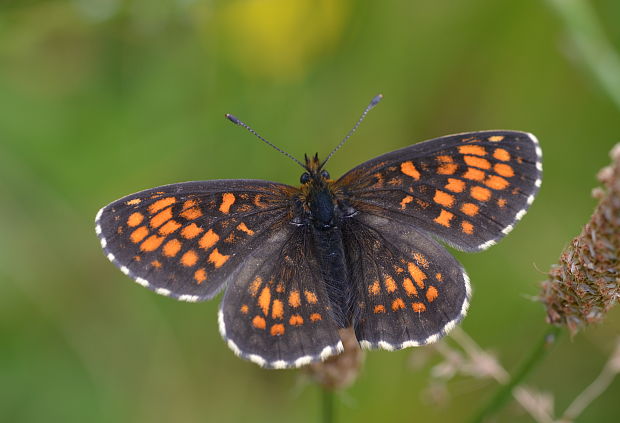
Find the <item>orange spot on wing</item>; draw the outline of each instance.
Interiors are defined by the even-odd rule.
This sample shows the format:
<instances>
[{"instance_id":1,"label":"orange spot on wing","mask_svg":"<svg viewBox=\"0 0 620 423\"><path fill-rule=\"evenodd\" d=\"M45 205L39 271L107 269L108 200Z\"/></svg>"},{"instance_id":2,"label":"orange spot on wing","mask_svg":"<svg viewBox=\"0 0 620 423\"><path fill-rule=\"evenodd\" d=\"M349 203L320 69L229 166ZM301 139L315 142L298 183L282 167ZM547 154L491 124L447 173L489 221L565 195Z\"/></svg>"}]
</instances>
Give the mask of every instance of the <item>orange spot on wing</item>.
<instances>
[{"instance_id":1,"label":"orange spot on wing","mask_svg":"<svg viewBox=\"0 0 620 423\"><path fill-rule=\"evenodd\" d=\"M477 200L482 201L484 202L489 200L491 196L491 191L485 188L477 186L475 186L471 188L470 193L471 197Z\"/></svg>"},{"instance_id":2,"label":"orange spot on wing","mask_svg":"<svg viewBox=\"0 0 620 423\"><path fill-rule=\"evenodd\" d=\"M483 169L490 169L491 165L491 163L487 160L483 158L475 156L464 156L464 160L467 165Z\"/></svg>"},{"instance_id":3,"label":"orange spot on wing","mask_svg":"<svg viewBox=\"0 0 620 423\"><path fill-rule=\"evenodd\" d=\"M503 140L504 138L504 136L500 136L496 135L497 136L492 136L488 138L489 141L494 142L499 142Z\"/></svg>"},{"instance_id":4,"label":"orange spot on wing","mask_svg":"<svg viewBox=\"0 0 620 423\"><path fill-rule=\"evenodd\" d=\"M439 216L434 219L435 222L445 227L450 227L450 221L454 216L452 213L442 209Z\"/></svg>"},{"instance_id":5,"label":"orange spot on wing","mask_svg":"<svg viewBox=\"0 0 620 423\"><path fill-rule=\"evenodd\" d=\"M144 217L141 213L135 212L131 214L127 220L127 224L128 226L133 227L137 226L143 221Z\"/></svg>"},{"instance_id":6,"label":"orange spot on wing","mask_svg":"<svg viewBox=\"0 0 620 423\"><path fill-rule=\"evenodd\" d=\"M283 318L284 310L282 301L275 298L272 304L272 318L275 319L281 319Z\"/></svg>"},{"instance_id":7,"label":"orange spot on wing","mask_svg":"<svg viewBox=\"0 0 620 423\"><path fill-rule=\"evenodd\" d=\"M375 184L373 186L377 187L381 187L383 183L384 179L382 174L379 172L372 175L376 180Z\"/></svg>"},{"instance_id":8,"label":"orange spot on wing","mask_svg":"<svg viewBox=\"0 0 620 423\"><path fill-rule=\"evenodd\" d=\"M440 273L436 273L435 278L439 281L443 281L443 275Z\"/></svg>"},{"instance_id":9,"label":"orange spot on wing","mask_svg":"<svg viewBox=\"0 0 620 423\"><path fill-rule=\"evenodd\" d=\"M433 286L429 286L426 292L426 298L429 302L433 302L438 296L439 294L437 289Z\"/></svg>"},{"instance_id":10,"label":"orange spot on wing","mask_svg":"<svg viewBox=\"0 0 620 423\"><path fill-rule=\"evenodd\" d=\"M271 327L270 332L272 336L279 336L284 334L285 332L285 328L283 324L275 324Z\"/></svg>"},{"instance_id":11,"label":"orange spot on wing","mask_svg":"<svg viewBox=\"0 0 620 423\"><path fill-rule=\"evenodd\" d=\"M454 163L452 157L448 156L436 156L439 163L439 166L436 173L444 175L449 175L454 174L458 167L458 165Z\"/></svg>"},{"instance_id":12,"label":"orange spot on wing","mask_svg":"<svg viewBox=\"0 0 620 423\"><path fill-rule=\"evenodd\" d=\"M237 227L237 229L251 236L252 234L253 236L255 232L247 227L245 223L241 222Z\"/></svg>"},{"instance_id":13,"label":"orange spot on wing","mask_svg":"<svg viewBox=\"0 0 620 423\"><path fill-rule=\"evenodd\" d=\"M406 195L402 200L400 203L401 209L405 209L407 204L413 201L413 197L408 195Z\"/></svg>"},{"instance_id":14,"label":"orange spot on wing","mask_svg":"<svg viewBox=\"0 0 620 423\"><path fill-rule=\"evenodd\" d=\"M184 218L188 220L193 220L198 218L202 216L202 212L199 207L192 207L181 212L180 215Z\"/></svg>"},{"instance_id":15,"label":"orange spot on wing","mask_svg":"<svg viewBox=\"0 0 620 423\"><path fill-rule=\"evenodd\" d=\"M497 205L501 208L504 208L506 206L507 202L507 200L503 198L499 198L497 201Z\"/></svg>"},{"instance_id":16,"label":"orange spot on wing","mask_svg":"<svg viewBox=\"0 0 620 423\"><path fill-rule=\"evenodd\" d=\"M298 314L295 314L291 316L289 320L289 324L293 326L298 326L303 324L304 322L303 318Z\"/></svg>"},{"instance_id":17,"label":"orange spot on wing","mask_svg":"<svg viewBox=\"0 0 620 423\"><path fill-rule=\"evenodd\" d=\"M483 156L487 154L486 150L481 146L473 145L462 145L464 146L459 146L458 149L461 154L471 154L481 156Z\"/></svg>"},{"instance_id":18,"label":"orange spot on wing","mask_svg":"<svg viewBox=\"0 0 620 423\"><path fill-rule=\"evenodd\" d=\"M198 257L195 251L193 250L187 250L189 251L185 252L181 258L181 264L187 267L190 267L195 265L198 259Z\"/></svg>"},{"instance_id":19,"label":"orange spot on wing","mask_svg":"<svg viewBox=\"0 0 620 423\"><path fill-rule=\"evenodd\" d=\"M397 311L397 310L405 308L405 304L403 300L400 298L396 298L392 303L391 307L393 311Z\"/></svg>"},{"instance_id":20,"label":"orange spot on wing","mask_svg":"<svg viewBox=\"0 0 620 423\"><path fill-rule=\"evenodd\" d=\"M397 286L393 278L389 276L384 276L385 280L384 281L386 288L389 294L390 293L394 292L397 288Z\"/></svg>"},{"instance_id":21,"label":"orange spot on wing","mask_svg":"<svg viewBox=\"0 0 620 423\"><path fill-rule=\"evenodd\" d=\"M162 235L166 236L171 234L177 230L182 225L177 222L173 220L169 220L169 221L159 228L159 233Z\"/></svg>"},{"instance_id":22,"label":"orange spot on wing","mask_svg":"<svg viewBox=\"0 0 620 423\"><path fill-rule=\"evenodd\" d=\"M279 293L283 293L284 291L284 286L282 282L278 283L278 284L276 288L276 292Z\"/></svg>"},{"instance_id":23,"label":"orange spot on wing","mask_svg":"<svg viewBox=\"0 0 620 423\"><path fill-rule=\"evenodd\" d=\"M152 215L176 202L176 198L172 197L168 197L156 201L153 203L148 207L148 210Z\"/></svg>"},{"instance_id":24,"label":"orange spot on wing","mask_svg":"<svg viewBox=\"0 0 620 423\"><path fill-rule=\"evenodd\" d=\"M464 181L457 179L452 178L448 178L448 184L445 185L445 189L458 193L462 192L465 188L466 184Z\"/></svg>"},{"instance_id":25,"label":"orange spot on wing","mask_svg":"<svg viewBox=\"0 0 620 423\"><path fill-rule=\"evenodd\" d=\"M465 203L461 206L460 210L465 214L469 216L474 216L478 213L479 209L480 208L476 205L472 203Z\"/></svg>"},{"instance_id":26,"label":"orange spot on wing","mask_svg":"<svg viewBox=\"0 0 620 423\"><path fill-rule=\"evenodd\" d=\"M146 226L141 226L132 232L130 236L130 240L134 243L138 243L144 239L148 234L149 232Z\"/></svg>"},{"instance_id":27,"label":"orange spot on wing","mask_svg":"<svg viewBox=\"0 0 620 423\"><path fill-rule=\"evenodd\" d=\"M429 264L428 260L420 253L414 253L413 256L417 263L423 267L426 268L428 268Z\"/></svg>"},{"instance_id":28,"label":"orange spot on wing","mask_svg":"<svg viewBox=\"0 0 620 423\"><path fill-rule=\"evenodd\" d=\"M384 313L386 312L384 305L376 305L373 311L375 314Z\"/></svg>"},{"instance_id":29,"label":"orange spot on wing","mask_svg":"<svg viewBox=\"0 0 620 423\"><path fill-rule=\"evenodd\" d=\"M207 279L206 270L203 268L199 268L201 269L196 270L194 274L194 278L199 285Z\"/></svg>"},{"instance_id":30,"label":"orange spot on wing","mask_svg":"<svg viewBox=\"0 0 620 423\"><path fill-rule=\"evenodd\" d=\"M408 278L404 278L403 282L403 286L408 296L417 296L418 294L416 289L412 281Z\"/></svg>"},{"instance_id":31,"label":"orange spot on wing","mask_svg":"<svg viewBox=\"0 0 620 423\"><path fill-rule=\"evenodd\" d=\"M451 195L439 190L436 190L435 193L433 200L437 203L441 205L446 207L450 207L454 204L455 198Z\"/></svg>"},{"instance_id":32,"label":"orange spot on wing","mask_svg":"<svg viewBox=\"0 0 620 423\"><path fill-rule=\"evenodd\" d=\"M462 221L461 223L462 231L466 234L470 235L473 234L474 228L474 227L470 222L466 221Z\"/></svg>"},{"instance_id":33,"label":"orange spot on wing","mask_svg":"<svg viewBox=\"0 0 620 423\"><path fill-rule=\"evenodd\" d=\"M244 314L247 314L249 310L249 308L247 304L243 304L240 308L240 312Z\"/></svg>"},{"instance_id":34,"label":"orange spot on wing","mask_svg":"<svg viewBox=\"0 0 620 423\"><path fill-rule=\"evenodd\" d=\"M424 286L424 281L427 277L425 273L418 267L413 263L409 262L411 263L407 263L409 273L410 273L416 284L421 289L423 289L425 285Z\"/></svg>"},{"instance_id":35,"label":"orange spot on wing","mask_svg":"<svg viewBox=\"0 0 620 423\"><path fill-rule=\"evenodd\" d=\"M291 307L295 308L300 306L301 304L300 295L299 291L295 290L294 290L290 292L288 299L288 303Z\"/></svg>"},{"instance_id":36,"label":"orange spot on wing","mask_svg":"<svg viewBox=\"0 0 620 423\"><path fill-rule=\"evenodd\" d=\"M222 202L219 208L220 212L227 214L230 210L230 208L235 201L235 196L231 193L224 193L222 197Z\"/></svg>"},{"instance_id":37,"label":"orange spot on wing","mask_svg":"<svg viewBox=\"0 0 620 423\"><path fill-rule=\"evenodd\" d=\"M198 205L198 201L194 199L190 200L188 200L184 202L182 209L182 210L186 210L190 208L196 207Z\"/></svg>"},{"instance_id":38,"label":"orange spot on wing","mask_svg":"<svg viewBox=\"0 0 620 423\"><path fill-rule=\"evenodd\" d=\"M426 307L423 303L417 302L419 303L412 303L412 307L415 312L422 312L426 311Z\"/></svg>"},{"instance_id":39,"label":"orange spot on wing","mask_svg":"<svg viewBox=\"0 0 620 423\"><path fill-rule=\"evenodd\" d=\"M463 175L464 178L477 181L483 181L485 177L485 172L479 169L469 167L465 173Z\"/></svg>"},{"instance_id":40,"label":"orange spot on wing","mask_svg":"<svg viewBox=\"0 0 620 423\"><path fill-rule=\"evenodd\" d=\"M317 299L316 295L312 292L307 290L303 292L308 303L312 304L316 304L318 300Z\"/></svg>"},{"instance_id":41,"label":"orange spot on wing","mask_svg":"<svg viewBox=\"0 0 620 423\"><path fill-rule=\"evenodd\" d=\"M494 150L493 157L499 160L504 161L509 161L511 157L509 153L504 149L498 148Z\"/></svg>"},{"instance_id":42,"label":"orange spot on wing","mask_svg":"<svg viewBox=\"0 0 620 423\"><path fill-rule=\"evenodd\" d=\"M160 237L155 235L150 235L147 239L143 241L140 247L141 250L147 252L154 251L160 246L164 239L164 237Z\"/></svg>"},{"instance_id":43,"label":"orange spot on wing","mask_svg":"<svg viewBox=\"0 0 620 423\"><path fill-rule=\"evenodd\" d=\"M255 196L253 202L257 207L262 208L266 207L267 205L267 204L261 201L262 195L261 196L260 194Z\"/></svg>"},{"instance_id":44,"label":"orange spot on wing","mask_svg":"<svg viewBox=\"0 0 620 423\"><path fill-rule=\"evenodd\" d=\"M511 177L514 176L514 171L512 167L506 164L502 163L496 163L494 167L495 172L501 176L507 177Z\"/></svg>"},{"instance_id":45,"label":"orange spot on wing","mask_svg":"<svg viewBox=\"0 0 620 423\"><path fill-rule=\"evenodd\" d=\"M495 190L500 190L504 189L509 186L509 182L505 179L501 177L494 175L490 175L484 182L485 185Z\"/></svg>"},{"instance_id":46,"label":"orange spot on wing","mask_svg":"<svg viewBox=\"0 0 620 423\"><path fill-rule=\"evenodd\" d=\"M167 208L151 218L150 223L151 227L156 228L160 226L164 223L172 218L172 208Z\"/></svg>"},{"instance_id":47,"label":"orange spot on wing","mask_svg":"<svg viewBox=\"0 0 620 423\"><path fill-rule=\"evenodd\" d=\"M310 320L313 322L319 321L323 319L319 313L312 313L310 316Z\"/></svg>"},{"instance_id":48,"label":"orange spot on wing","mask_svg":"<svg viewBox=\"0 0 620 423\"><path fill-rule=\"evenodd\" d=\"M184 238L188 239L192 239L194 238L203 232L202 228L197 226L195 223L191 223L191 224L185 227L181 230L181 234Z\"/></svg>"},{"instance_id":49,"label":"orange spot on wing","mask_svg":"<svg viewBox=\"0 0 620 423\"><path fill-rule=\"evenodd\" d=\"M264 318L258 315L253 318L252 323L253 326L258 329L265 329L266 327L266 322Z\"/></svg>"},{"instance_id":50,"label":"orange spot on wing","mask_svg":"<svg viewBox=\"0 0 620 423\"><path fill-rule=\"evenodd\" d=\"M368 286L368 293L375 296L379 294L381 290L380 288L379 281L374 281L373 283Z\"/></svg>"},{"instance_id":51,"label":"orange spot on wing","mask_svg":"<svg viewBox=\"0 0 620 423\"><path fill-rule=\"evenodd\" d=\"M262 309L264 316L268 315L270 303L271 303L271 292L269 287L265 286L261 291L261 292L258 298L258 304L261 309Z\"/></svg>"},{"instance_id":52,"label":"orange spot on wing","mask_svg":"<svg viewBox=\"0 0 620 423\"><path fill-rule=\"evenodd\" d=\"M411 177L416 180L420 180L420 172L416 169L414 165L411 161L406 161L408 162L403 162L401 165L401 172Z\"/></svg>"},{"instance_id":53,"label":"orange spot on wing","mask_svg":"<svg viewBox=\"0 0 620 423\"><path fill-rule=\"evenodd\" d=\"M220 253L219 252L217 248L215 248L211 253L209 256L208 261L215 265L213 267L217 268L221 267L230 257L230 255L224 255Z\"/></svg>"},{"instance_id":54,"label":"orange spot on wing","mask_svg":"<svg viewBox=\"0 0 620 423\"><path fill-rule=\"evenodd\" d=\"M215 245L220 238L218 234L217 234L211 229L209 229L201 238L199 241L199 246L204 249L208 249Z\"/></svg>"},{"instance_id":55,"label":"orange spot on wing","mask_svg":"<svg viewBox=\"0 0 620 423\"><path fill-rule=\"evenodd\" d=\"M152 260L150 264L154 267L160 269L162 265L160 261L156 260Z\"/></svg>"},{"instance_id":56,"label":"orange spot on wing","mask_svg":"<svg viewBox=\"0 0 620 423\"><path fill-rule=\"evenodd\" d=\"M262 278L260 277L256 277L250 285L249 290L252 296L256 296L256 294L257 294L261 284L262 284Z\"/></svg>"},{"instance_id":57,"label":"orange spot on wing","mask_svg":"<svg viewBox=\"0 0 620 423\"><path fill-rule=\"evenodd\" d=\"M168 257L174 257L180 250L182 245L181 244L177 239L170 239L163 247L163 254Z\"/></svg>"},{"instance_id":58,"label":"orange spot on wing","mask_svg":"<svg viewBox=\"0 0 620 423\"><path fill-rule=\"evenodd\" d=\"M138 198L137 198L130 200L125 203L127 205L135 205L140 204L142 200Z\"/></svg>"}]
</instances>

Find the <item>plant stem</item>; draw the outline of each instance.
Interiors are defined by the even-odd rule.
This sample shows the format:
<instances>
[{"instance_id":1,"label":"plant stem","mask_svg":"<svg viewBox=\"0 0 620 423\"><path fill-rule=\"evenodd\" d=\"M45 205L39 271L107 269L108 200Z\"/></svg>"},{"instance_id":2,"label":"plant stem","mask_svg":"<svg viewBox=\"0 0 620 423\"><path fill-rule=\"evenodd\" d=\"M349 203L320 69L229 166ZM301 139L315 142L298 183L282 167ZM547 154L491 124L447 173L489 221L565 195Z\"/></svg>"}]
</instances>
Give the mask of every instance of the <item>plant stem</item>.
<instances>
[{"instance_id":1,"label":"plant stem","mask_svg":"<svg viewBox=\"0 0 620 423\"><path fill-rule=\"evenodd\" d=\"M334 423L334 396L333 391L326 388L322 388L322 423Z\"/></svg>"},{"instance_id":2,"label":"plant stem","mask_svg":"<svg viewBox=\"0 0 620 423\"><path fill-rule=\"evenodd\" d=\"M561 327L551 326L544 334L535 346L528 357L508 383L500 388L488 404L477 414L475 418L470 421L473 423L482 423L487 418L499 411L511 397L513 389L524 381L525 379L546 354L549 350L550 339L554 342L561 331Z\"/></svg>"}]
</instances>

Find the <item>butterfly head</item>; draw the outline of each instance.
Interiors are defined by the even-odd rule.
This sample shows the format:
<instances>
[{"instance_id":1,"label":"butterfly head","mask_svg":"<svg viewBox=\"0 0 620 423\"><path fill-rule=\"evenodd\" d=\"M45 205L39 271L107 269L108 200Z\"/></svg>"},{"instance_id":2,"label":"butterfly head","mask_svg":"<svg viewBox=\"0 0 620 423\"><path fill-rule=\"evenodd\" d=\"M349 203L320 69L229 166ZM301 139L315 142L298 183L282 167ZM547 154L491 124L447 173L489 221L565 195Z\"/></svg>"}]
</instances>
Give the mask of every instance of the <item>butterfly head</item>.
<instances>
[{"instance_id":1,"label":"butterfly head","mask_svg":"<svg viewBox=\"0 0 620 423\"><path fill-rule=\"evenodd\" d=\"M321 163L318 157L318 154L315 154L314 157L305 156L305 163L304 168L307 170L301 175L300 180L303 186L308 186L311 184L317 186L326 186L329 181L330 177L329 173L322 168L324 163L325 162Z\"/></svg>"}]
</instances>

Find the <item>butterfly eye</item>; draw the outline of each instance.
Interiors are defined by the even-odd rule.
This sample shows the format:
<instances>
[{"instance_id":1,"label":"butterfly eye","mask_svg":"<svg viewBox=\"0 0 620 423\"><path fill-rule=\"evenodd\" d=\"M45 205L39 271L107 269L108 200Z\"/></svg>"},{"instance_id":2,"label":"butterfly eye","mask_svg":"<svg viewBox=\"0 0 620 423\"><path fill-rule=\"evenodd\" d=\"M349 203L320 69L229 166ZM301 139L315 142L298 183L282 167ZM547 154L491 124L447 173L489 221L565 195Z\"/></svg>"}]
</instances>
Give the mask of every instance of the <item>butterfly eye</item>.
<instances>
[{"instance_id":1,"label":"butterfly eye","mask_svg":"<svg viewBox=\"0 0 620 423\"><path fill-rule=\"evenodd\" d=\"M310 181L310 174L306 172L301 175L300 180L301 183L304 184Z\"/></svg>"},{"instance_id":2,"label":"butterfly eye","mask_svg":"<svg viewBox=\"0 0 620 423\"><path fill-rule=\"evenodd\" d=\"M324 169L321 173L321 177L325 179L329 179L330 177L329 173L325 170Z\"/></svg>"}]
</instances>

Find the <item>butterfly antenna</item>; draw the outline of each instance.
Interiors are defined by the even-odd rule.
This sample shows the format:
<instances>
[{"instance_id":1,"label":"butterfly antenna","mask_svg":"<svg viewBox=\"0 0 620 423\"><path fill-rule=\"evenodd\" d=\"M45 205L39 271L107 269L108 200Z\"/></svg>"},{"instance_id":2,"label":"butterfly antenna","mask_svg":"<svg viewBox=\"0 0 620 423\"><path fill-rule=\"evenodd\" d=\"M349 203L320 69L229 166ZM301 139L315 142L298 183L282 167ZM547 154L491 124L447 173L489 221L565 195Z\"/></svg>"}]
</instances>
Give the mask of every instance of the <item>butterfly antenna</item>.
<instances>
[{"instance_id":1,"label":"butterfly antenna","mask_svg":"<svg viewBox=\"0 0 620 423\"><path fill-rule=\"evenodd\" d=\"M320 167L322 168L327 162L343 145L352 135L357 129L365 118L369 111L376 106L383 97L383 94L377 94L371 101L365 109L361 115L357 122L354 126L347 134L344 138L331 152L323 162Z\"/></svg>"},{"instance_id":2,"label":"butterfly antenna","mask_svg":"<svg viewBox=\"0 0 620 423\"><path fill-rule=\"evenodd\" d=\"M249 126L234 116L230 114L226 114L225 117L233 123L244 128L252 134L279 152L290 158L306 170L306 166L301 162L290 154L284 151L265 139Z\"/></svg>"}]
</instances>

